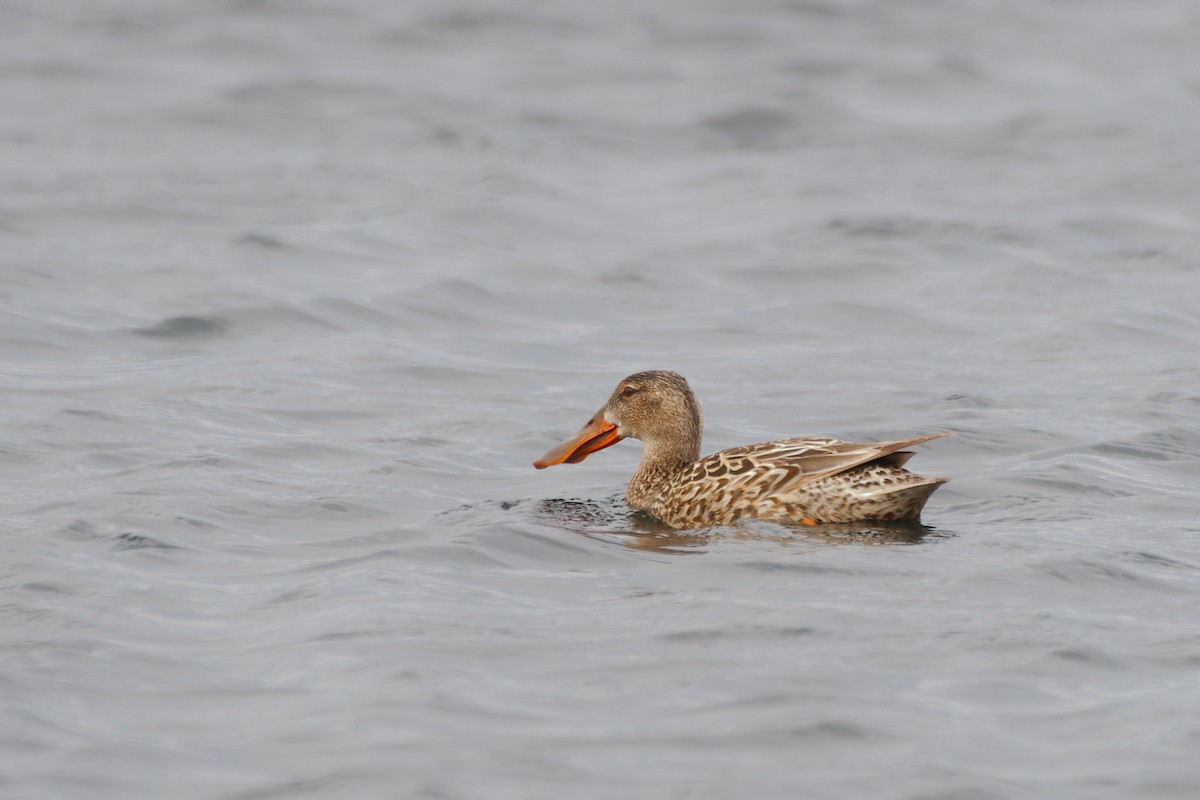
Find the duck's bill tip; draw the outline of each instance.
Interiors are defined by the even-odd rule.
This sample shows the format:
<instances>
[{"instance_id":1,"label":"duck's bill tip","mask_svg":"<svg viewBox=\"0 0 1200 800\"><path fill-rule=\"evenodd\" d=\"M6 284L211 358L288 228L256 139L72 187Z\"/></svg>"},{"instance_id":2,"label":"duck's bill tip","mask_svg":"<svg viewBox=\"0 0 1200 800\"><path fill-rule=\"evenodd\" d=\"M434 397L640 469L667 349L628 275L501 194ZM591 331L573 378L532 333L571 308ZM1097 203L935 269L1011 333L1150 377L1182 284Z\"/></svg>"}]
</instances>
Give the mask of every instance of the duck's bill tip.
<instances>
[{"instance_id":1,"label":"duck's bill tip","mask_svg":"<svg viewBox=\"0 0 1200 800\"><path fill-rule=\"evenodd\" d=\"M596 416L582 428L576 436L554 447L533 463L534 468L539 469L564 463L580 463L590 454L613 445L624 438L617 433L617 426L604 420L601 414Z\"/></svg>"}]
</instances>

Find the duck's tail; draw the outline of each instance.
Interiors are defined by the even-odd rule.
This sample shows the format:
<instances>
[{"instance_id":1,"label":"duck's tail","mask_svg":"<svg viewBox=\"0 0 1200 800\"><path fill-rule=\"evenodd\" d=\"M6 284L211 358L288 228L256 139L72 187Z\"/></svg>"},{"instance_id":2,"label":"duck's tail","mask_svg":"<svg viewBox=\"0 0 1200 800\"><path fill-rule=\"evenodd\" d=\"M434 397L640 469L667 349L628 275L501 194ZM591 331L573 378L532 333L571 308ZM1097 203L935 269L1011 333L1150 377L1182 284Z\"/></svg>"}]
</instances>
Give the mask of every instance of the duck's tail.
<instances>
[{"instance_id":1,"label":"duck's tail","mask_svg":"<svg viewBox=\"0 0 1200 800\"><path fill-rule=\"evenodd\" d=\"M915 521L919 519L924 506L933 492L943 484L947 482L948 478L929 478L913 474L903 470L897 470L907 479L897 485L881 487L878 491L864 494L859 501L858 507L864 518L886 521Z\"/></svg>"}]
</instances>

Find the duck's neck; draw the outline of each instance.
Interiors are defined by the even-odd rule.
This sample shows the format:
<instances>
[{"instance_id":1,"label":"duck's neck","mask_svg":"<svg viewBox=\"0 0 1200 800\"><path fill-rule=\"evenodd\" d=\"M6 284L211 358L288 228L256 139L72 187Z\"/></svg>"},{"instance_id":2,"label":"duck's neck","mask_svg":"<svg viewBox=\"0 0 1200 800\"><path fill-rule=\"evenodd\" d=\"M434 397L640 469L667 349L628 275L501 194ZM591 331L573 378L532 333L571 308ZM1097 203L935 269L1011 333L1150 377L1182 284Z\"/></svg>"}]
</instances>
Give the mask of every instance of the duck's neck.
<instances>
[{"instance_id":1,"label":"duck's neck","mask_svg":"<svg viewBox=\"0 0 1200 800\"><path fill-rule=\"evenodd\" d=\"M698 420L696 425L676 436L657 438L647 442L641 462L627 489L626 498L629 505L635 509L650 510L660 498L662 491L674 477L698 460L700 453L700 436Z\"/></svg>"}]
</instances>

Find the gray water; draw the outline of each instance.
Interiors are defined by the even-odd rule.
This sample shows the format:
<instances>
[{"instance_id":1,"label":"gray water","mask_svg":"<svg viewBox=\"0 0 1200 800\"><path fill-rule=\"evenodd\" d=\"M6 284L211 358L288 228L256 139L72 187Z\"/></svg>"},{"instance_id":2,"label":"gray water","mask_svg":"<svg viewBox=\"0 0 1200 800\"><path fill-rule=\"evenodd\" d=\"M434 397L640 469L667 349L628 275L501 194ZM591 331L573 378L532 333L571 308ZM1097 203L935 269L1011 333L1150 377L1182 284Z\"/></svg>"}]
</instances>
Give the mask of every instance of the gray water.
<instances>
[{"instance_id":1,"label":"gray water","mask_svg":"<svg viewBox=\"0 0 1200 800\"><path fill-rule=\"evenodd\" d=\"M0 790L3 798L942 798L1195 798L1200 792L1200 9L1190 0L1114 4L1076 1L420 2L285 0L65 0L0 3ZM707 414L705 451L797 434L879 439L955 431L920 448L913 469L949 477L916 530L796 530L763 522L678 534L632 518L620 497L641 450L629 441L576 465L535 473L529 462L585 421L623 375L651 367L688 375Z\"/></svg>"}]
</instances>

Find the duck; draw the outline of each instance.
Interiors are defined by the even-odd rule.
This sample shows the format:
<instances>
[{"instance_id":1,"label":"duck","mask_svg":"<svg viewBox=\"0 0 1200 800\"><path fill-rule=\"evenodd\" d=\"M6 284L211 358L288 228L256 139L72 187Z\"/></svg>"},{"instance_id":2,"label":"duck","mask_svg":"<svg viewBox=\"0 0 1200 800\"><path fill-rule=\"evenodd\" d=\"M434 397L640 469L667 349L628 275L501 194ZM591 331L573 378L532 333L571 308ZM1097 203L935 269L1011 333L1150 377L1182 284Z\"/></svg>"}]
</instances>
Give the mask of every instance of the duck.
<instances>
[{"instance_id":1,"label":"duck","mask_svg":"<svg viewBox=\"0 0 1200 800\"><path fill-rule=\"evenodd\" d=\"M631 374L619 383L606 403L576 434L548 451L532 465L539 470L559 464L578 464L590 455L631 437L645 444L641 463L627 486L626 503L633 509L647 513L674 529L690 529L726 525L742 519L811 525L874 521L889 522L917 522L930 495L949 478L927 478L904 469L915 445L952 435L945 432L886 442L850 442L824 437L786 438L723 450L701 458L702 411L685 377L671 371L655 370Z\"/></svg>"}]
</instances>

